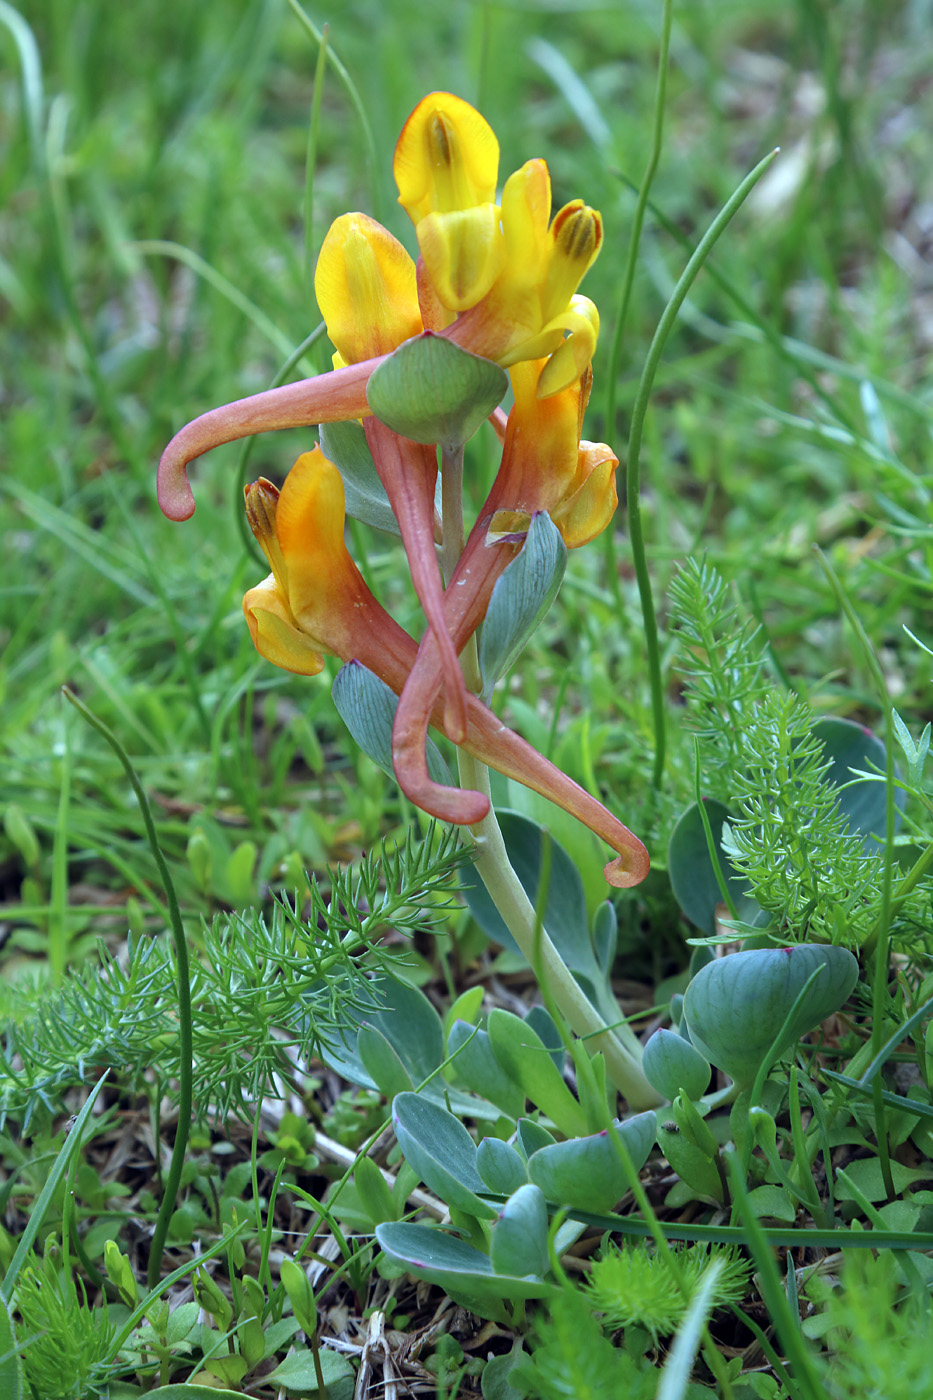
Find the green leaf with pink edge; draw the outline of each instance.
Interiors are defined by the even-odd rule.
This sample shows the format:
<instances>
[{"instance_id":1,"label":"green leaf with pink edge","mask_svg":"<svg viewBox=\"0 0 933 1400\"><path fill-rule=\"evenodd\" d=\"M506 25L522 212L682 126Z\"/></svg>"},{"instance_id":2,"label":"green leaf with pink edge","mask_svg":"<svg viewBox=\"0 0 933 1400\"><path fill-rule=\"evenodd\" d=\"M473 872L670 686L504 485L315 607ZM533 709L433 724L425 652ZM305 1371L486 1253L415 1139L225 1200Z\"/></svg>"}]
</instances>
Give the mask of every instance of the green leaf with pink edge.
<instances>
[{"instance_id":1,"label":"green leaf with pink edge","mask_svg":"<svg viewBox=\"0 0 933 1400\"><path fill-rule=\"evenodd\" d=\"M494 1219L498 1211L479 1197L486 1189L476 1165L476 1145L464 1125L447 1110L418 1094L401 1092L394 1100L392 1117L397 1139L404 1156L428 1188L443 1199L448 1205L480 1219Z\"/></svg>"},{"instance_id":2,"label":"green leaf with pink edge","mask_svg":"<svg viewBox=\"0 0 933 1400\"><path fill-rule=\"evenodd\" d=\"M556 1205L597 1212L611 1209L629 1188L629 1180L617 1148L608 1129L594 1135L574 1138L542 1148L528 1159L527 1169L530 1180L541 1188L549 1201ZM643 1166L654 1144L657 1130L657 1118L652 1110L615 1124L637 1172Z\"/></svg>"},{"instance_id":3,"label":"green leaf with pink edge","mask_svg":"<svg viewBox=\"0 0 933 1400\"><path fill-rule=\"evenodd\" d=\"M776 1041L775 1060L787 1054L801 1037L843 1006L858 981L859 965L849 950L833 945L799 944L791 947L743 950L712 961L701 968L688 987L684 997L684 1013L691 1039L698 1051L742 1087L750 1086ZM782 1028L802 993L802 1000L782 1034ZM815 971L816 979L807 985Z\"/></svg>"}]
</instances>

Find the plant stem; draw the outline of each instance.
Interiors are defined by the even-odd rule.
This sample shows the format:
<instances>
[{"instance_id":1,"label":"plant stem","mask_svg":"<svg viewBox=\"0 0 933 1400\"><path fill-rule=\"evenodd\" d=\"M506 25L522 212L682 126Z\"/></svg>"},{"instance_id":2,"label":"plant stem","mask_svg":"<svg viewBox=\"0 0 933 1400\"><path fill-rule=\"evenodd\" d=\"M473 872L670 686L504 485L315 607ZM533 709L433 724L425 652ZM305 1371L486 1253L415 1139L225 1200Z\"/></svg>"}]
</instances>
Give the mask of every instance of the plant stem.
<instances>
[{"instance_id":1,"label":"plant stem","mask_svg":"<svg viewBox=\"0 0 933 1400\"><path fill-rule=\"evenodd\" d=\"M644 1109L661 1101L640 1070L640 1045L628 1026L619 1028L633 1044L630 1048L622 1044L618 1035L609 1030L571 974L546 930L537 925L535 910L511 864L491 800L490 809L484 820L469 829L476 844L475 868L508 929L530 966L539 966L557 1007L575 1033L592 1039L593 1049L604 1052L608 1076L634 1109ZM488 767L484 764L458 749L461 784L490 795Z\"/></svg>"},{"instance_id":2,"label":"plant stem","mask_svg":"<svg viewBox=\"0 0 933 1400\"><path fill-rule=\"evenodd\" d=\"M484 820L468 829L476 845L474 865L502 919L531 968L540 970L555 1004L574 1032L593 1039L593 1049L604 1052L608 1076L634 1109L650 1107L662 1101L641 1072L641 1045L627 1024L619 1027L619 1035L609 1030L572 975L539 919L510 861L492 802L488 766L458 747L460 785L482 792L489 800L489 810ZM464 546L462 492L463 447L442 448L442 504L443 524L442 567L446 579L451 578ZM467 688L477 695L483 692L475 635L459 655Z\"/></svg>"}]
</instances>

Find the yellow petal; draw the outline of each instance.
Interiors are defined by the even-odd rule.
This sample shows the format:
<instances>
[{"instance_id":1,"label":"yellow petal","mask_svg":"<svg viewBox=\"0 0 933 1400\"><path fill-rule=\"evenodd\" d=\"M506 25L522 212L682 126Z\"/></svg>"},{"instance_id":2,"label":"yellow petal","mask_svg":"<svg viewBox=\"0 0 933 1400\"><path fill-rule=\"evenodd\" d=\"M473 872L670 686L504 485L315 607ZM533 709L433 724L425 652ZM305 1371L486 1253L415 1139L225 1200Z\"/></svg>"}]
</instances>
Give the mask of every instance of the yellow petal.
<instances>
[{"instance_id":1,"label":"yellow petal","mask_svg":"<svg viewBox=\"0 0 933 1400\"><path fill-rule=\"evenodd\" d=\"M595 304L586 297L578 295L573 297L569 306L563 314L556 317L550 322L547 331L552 331L558 327L569 334L551 355L539 379L537 392L540 400L561 391L581 376L589 367L596 347L599 329L599 315Z\"/></svg>"},{"instance_id":2,"label":"yellow petal","mask_svg":"<svg viewBox=\"0 0 933 1400\"><path fill-rule=\"evenodd\" d=\"M570 303L583 277L598 255L602 240L602 225L599 213L584 204L582 200L575 200L563 207L556 215L550 229L551 244L546 283L543 294L542 307L545 320L561 314Z\"/></svg>"},{"instance_id":3,"label":"yellow petal","mask_svg":"<svg viewBox=\"0 0 933 1400\"><path fill-rule=\"evenodd\" d=\"M393 351L403 341L421 333L423 329L418 301L415 264L405 249L386 229L363 213L350 213L337 218L324 239L315 274L315 293L331 339L343 363L352 364Z\"/></svg>"},{"instance_id":4,"label":"yellow petal","mask_svg":"<svg viewBox=\"0 0 933 1400\"><path fill-rule=\"evenodd\" d=\"M546 276L550 251L548 232L551 203L551 188L549 172L545 160L534 159L528 161L508 178L503 191L501 206L503 236L506 248L507 272L504 280L509 287L542 285Z\"/></svg>"},{"instance_id":5,"label":"yellow petal","mask_svg":"<svg viewBox=\"0 0 933 1400\"><path fill-rule=\"evenodd\" d=\"M560 532L568 549L578 548L596 538L609 524L615 512L618 502L615 476L618 460L605 444L581 443L578 471L579 486L568 494L551 515Z\"/></svg>"},{"instance_id":6,"label":"yellow petal","mask_svg":"<svg viewBox=\"0 0 933 1400\"><path fill-rule=\"evenodd\" d=\"M299 674L312 676L323 670L324 660L311 637L298 628L288 605L278 588L274 576L270 575L265 581L247 592L243 600L243 608L255 647L264 658L280 668Z\"/></svg>"},{"instance_id":7,"label":"yellow petal","mask_svg":"<svg viewBox=\"0 0 933 1400\"><path fill-rule=\"evenodd\" d=\"M425 97L408 119L398 140L393 162L393 171L399 191L399 200L415 224L432 212L449 212L494 203L498 172L499 146L494 134L485 119L465 101L449 93L437 92Z\"/></svg>"},{"instance_id":8,"label":"yellow petal","mask_svg":"<svg viewBox=\"0 0 933 1400\"><path fill-rule=\"evenodd\" d=\"M491 203L460 211L427 214L417 225L417 237L426 272L437 297L447 309L458 312L471 308L489 291L502 269L505 253L499 222L499 209Z\"/></svg>"}]
</instances>

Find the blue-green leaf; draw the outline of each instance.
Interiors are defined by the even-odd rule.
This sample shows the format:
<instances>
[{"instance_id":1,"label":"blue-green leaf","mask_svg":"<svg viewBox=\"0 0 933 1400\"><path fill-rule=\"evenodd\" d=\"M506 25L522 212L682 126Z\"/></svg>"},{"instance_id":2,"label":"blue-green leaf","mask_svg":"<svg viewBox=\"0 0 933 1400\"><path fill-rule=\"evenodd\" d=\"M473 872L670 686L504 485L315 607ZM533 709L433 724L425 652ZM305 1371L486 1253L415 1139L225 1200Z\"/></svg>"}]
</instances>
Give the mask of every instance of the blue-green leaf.
<instances>
[{"instance_id":1,"label":"blue-green leaf","mask_svg":"<svg viewBox=\"0 0 933 1400\"><path fill-rule=\"evenodd\" d=\"M542 1279L526 1278L496 1274L489 1257L462 1240L441 1230L410 1222L392 1222L377 1226L375 1234L380 1246L386 1253L416 1276L462 1294L468 1293L478 1298L519 1299L541 1298L554 1293L555 1286Z\"/></svg>"},{"instance_id":2,"label":"blue-green leaf","mask_svg":"<svg viewBox=\"0 0 933 1400\"><path fill-rule=\"evenodd\" d=\"M325 456L337 467L343 480L347 515L385 532L400 535L400 529L370 452L362 425L354 420L319 425L320 444Z\"/></svg>"},{"instance_id":3,"label":"blue-green leaf","mask_svg":"<svg viewBox=\"0 0 933 1400\"><path fill-rule=\"evenodd\" d=\"M567 550L559 531L546 512L537 512L532 515L523 548L496 582L483 625L480 650L480 666L484 685L483 698L488 703L496 682L507 673L543 619L558 594L566 566Z\"/></svg>"},{"instance_id":4,"label":"blue-green leaf","mask_svg":"<svg viewBox=\"0 0 933 1400\"><path fill-rule=\"evenodd\" d=\"M620 1156L608 1130L593 1135L573 1138L538 1150L528 1159L528 1174L531 1181L541 1187L548 1199L556 1205L596 1212L612 1209L628 1188L628 1180ZM626 1145L636 1171L643 1166L654 1143L657 1127L656 1115L649 1111L615 1125Z\"/></svg>"},{"instance_id":5,"label":"blue-green leaf","mask_svg":"<svg viewBox=\"0 0 933 1400\"><path fill-rule=\"evenodd\" d=\"M359 662L353 659L341 668L334 680L332 690L334 704L356 743L390 777L395 778L392 762L392 730L399 699L387 684ZM435 743L429 738L426 745L428 771L434 781L446 786L453 784L450 771Z\"/></svg>"},{"instance_id":6,"label":"blue-green leaf","mask_svg":"<svg viewBox=\"0 0 933 1400\"><path fill-rule=\"evenodd\" d=\"M479 1174L476 1163L476 1146L464 1125L447 1110L418 1094L402 1093L395 1098L393 1105L393 1124L403 1155L425 1184L449 1205L478 1218L496 1218L497 1211L476 1194L487 1189Z\"/></svg>"},{"instance_id":7,"label":"blue-green leaf","mask_svg":"<svg viewBox=\"0 0 933 1400\"><path fill-rule=\"evenodd\" d=\"M509 1198L492 1228L490 1244L490 1258L496 1273L522 1277L542 1277L548 1270L548 1218L544 1194L538 1186L527 1183L520 1186Z\"/></svg>"}]
</instances>

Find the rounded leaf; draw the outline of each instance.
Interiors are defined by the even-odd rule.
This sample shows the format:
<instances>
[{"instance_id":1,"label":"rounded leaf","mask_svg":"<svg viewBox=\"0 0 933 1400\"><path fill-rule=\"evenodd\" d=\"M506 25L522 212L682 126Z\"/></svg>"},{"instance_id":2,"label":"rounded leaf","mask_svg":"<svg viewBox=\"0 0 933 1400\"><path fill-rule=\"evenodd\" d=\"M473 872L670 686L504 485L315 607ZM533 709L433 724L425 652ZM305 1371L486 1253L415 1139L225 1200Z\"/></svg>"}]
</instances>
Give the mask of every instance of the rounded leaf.
<instances>
[{"instance_id":1,"label":"rounded leaf","mask_svg":"<svg viewBox=\"0 0 933 1400\"><path fill-rule=\"evenodd\" d=\"M723 900L711 858L699 806L694 802L680 817L671 834L668 850L668 865L672 889L683 914L698 928L711 936L715 933L716 910ZM704 810L709 821L715 849L728 886L743 921L752 924L761 914L760 906L747 892L748 879L734 871L722 848L722 828L731 816L726 807L716 799L704 799Z\"/></svg>"},{"instance_id":2,"label":"rounded leaf","mask_svg":"<svg viewBox=\"0 0 933 1400\"><path fill-rule=\"evenodd\" d=\"M470 1026L458 1019L452 1024L448 1038L448 1054L455 1056L451 1063L454 1079L492 1103L510 1118L517 1119L524 1109L525 1097L521 1087L501 1066L493 1052L487 1031Z\"/></svg>"},{"instance_id":3,"label":"rounded leaf","mask_svg":"<svg viewBox=\"0 0 933 1400\"><path fill-rule=\"evenodd\" d=\"M548 1269L548 1252L547 1248L548 1220L544 1194L537 1185L527 1183L520 1186L506 1203L491 1231L490 1256L495 1273L522 1277L542 1277Z\"/></svg>"},{"instance_id":4,"label":"rounded leaf","mask_svg":"<svg viewBox=\"0 0 933 1400\"><path fill-rule=\"evenodd\" d=\"M449 1205L476 1217L488 1219L497 1217L497 1210L479 1198L476 1193L487 1190L476 1166L476 1147L469 1133L462 1123L444 1108L415 1093L400 1093L394 1100L392 1117L397 1139L406 1159L425 1184Z\"/></svg>"},{"instance_id":5,"label":"rounded leaf","mask_svg":"<svg viewBox=\"0 0 933 1400\"><path fill-rule=\"evenodd\" d=\"M826 781L840 788L839 796L840 808L847 820L850 831L862 834L865 853L879 853L885 835L886 823L886 798L885 783L870 779L854 779L853 771L870 772L874 769L883 773L886 765L885 744L870 729L854 721L834 716L826 716L815 722L812 732L823 742L823 757L832 763L826 774ZM901 812L906 802L906 792L895 787L895 830L900 826Z\"/></svg>"},{"instance_id":6,"label":"rounded leaf","mask_svg":"<svg viewBox=\"0 0 933 1400\"><path fill-rule=\"evenodd\" d=\"M542 1148L528 1159L528 1174L532 1182L541 1187L547 1198L556 1205L595 1212L610 1210L628 1189L628 1179L620 1156L608 1131L604 1130L596 1135L576 1138ZM655 1139L657 1128L656 1114L649 1111L615 1124L630 1154L634 1168L638 1170L644 1165Z\"/></svg>"},{"instance_id":7,"label":"rounded leaf","mask_svg":"<svg viewBox=\"0 0 933 1400\"><path fill-rule=\"evenodd\" d=\"M515 1139L516 1149L523 1158L527 1162L534 1153L544 1147L552 1145L556 1142L555 1137L537 1121L529 1118L522 1118L518 1121Z\"/></svg>"},{"instance_id":8,"label":"rounded leaf","mask_svg":"<svg viewBox=\"0 0 933 1400\"><path fill-rule=\"evenodd\" d=\"M660 1028L646 1042L643 1053L642 1067L648 1082L668 1099L672 1100L682 1091L691 1100L699 1099L709 1085L710 1065L695 1047L675 1032Z\"/></svg>"},{"instance_id":9,"label":"rounded leaf","mask_svg":"<svg viewBox=\"0 0 933 1400\"><path fill-rule=\"evenodd\" d=\"M490 1258L463 1240L433 1227L409 1222L392 1222L376 1226L376 1240L385 1253L417 1277L423 1278L459 1295L468 1294L476 1298L541 1298L553 1293L554 1285L543 1280L495 1274Z\"/></svg>"},{"instance_id":10,"label":"rounded leaf","mask_svg":"<svg viewBox=\"0 0 933 1400\"><path fill-rule=\"evenodd\" d=\"M685 992L684 1011L692 1042L703 1055L742 1086L750 1085L779 1035L783 1025L809 978L820 970L776 1048L775 1059L786 1053L798 1040L844 1004L858 980L858 962L849 950L837 946L800 944L792 947L746 950L714 960L699 971Z\"/></svg>"},{"instance_id":11,"label":"rounded leaf","mask_svg":"<svg viewBox=\"0 0 933 1400\"><path fill-rule=\"evenodd\" d=\"M528 1181L525 1162L517 1150L508 1143L494 1137L484 1137L477 1148L476 1165L483 1182L490 1192L508 1197Z\"/></svg>"}]
</instances>

